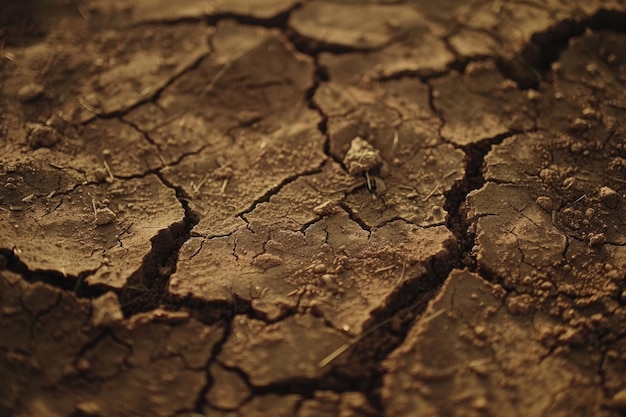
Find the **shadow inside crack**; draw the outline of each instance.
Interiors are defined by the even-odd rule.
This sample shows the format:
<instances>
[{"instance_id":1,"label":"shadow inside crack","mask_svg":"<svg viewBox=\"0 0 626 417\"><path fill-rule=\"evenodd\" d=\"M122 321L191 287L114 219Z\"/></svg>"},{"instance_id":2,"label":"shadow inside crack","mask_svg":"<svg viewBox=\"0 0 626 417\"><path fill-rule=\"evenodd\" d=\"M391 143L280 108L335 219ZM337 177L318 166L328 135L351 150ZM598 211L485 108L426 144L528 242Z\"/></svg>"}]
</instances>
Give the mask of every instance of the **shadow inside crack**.
<instances>
[{"instance_id":1,"label":"shadow inside crack","mask_svg":"<svg viewBox=\"0 0 626 417\"><path fill-rule=\"evenodd\" d=\"M599 11L583 20L572 18L559 21L546 31L534 34L520 53L509 59L504 58L499 64L501 72L507 77L515 81L521 89L537 89L542 81L550 81L552 64L559 59L560 55L567 47L571 39L581 35L588 29L595 31L612 31L620 33L626 33L626 12L604 9L600 9Z\"/></svg>"},{"instance_id":2,"label":"shadow inside crack","mask_svg":"<svg viewBox=\"0 0 626 417\"><path fill-rule=\"evenodd\" d=\"M106 289L86 285L84 281L88 276L92 275L95 271L85 271L77 276L66 274L60 271L52 270L32 270L23 262L15 252L7 249L0 249L0 271L5 270L12 272L19 275L29 283L42 282L51 286L57 288L73 293L80 298L95 298L105 293Z\"/></svg>"}]
</instances>

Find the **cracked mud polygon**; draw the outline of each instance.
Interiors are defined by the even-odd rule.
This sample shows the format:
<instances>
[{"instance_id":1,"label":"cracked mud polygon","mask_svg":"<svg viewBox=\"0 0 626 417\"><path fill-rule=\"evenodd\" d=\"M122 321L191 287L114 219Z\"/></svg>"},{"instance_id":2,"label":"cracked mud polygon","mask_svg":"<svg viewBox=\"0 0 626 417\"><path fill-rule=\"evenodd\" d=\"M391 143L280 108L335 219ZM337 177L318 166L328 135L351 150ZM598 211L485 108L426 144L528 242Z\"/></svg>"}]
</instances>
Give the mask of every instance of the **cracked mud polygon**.
<instances>
[{"instance_id":1,"label":"cracked mud polygon","mask_svg":"<svg viewBox=\"0 0 626 417\"><path fill-rule=\"evenodd\" d=\"M484 1L162 0L4 1L0 12L0 416L251 416L625 416L626 412L626 5L625 1Z\"/></svg>"}]
</instances>

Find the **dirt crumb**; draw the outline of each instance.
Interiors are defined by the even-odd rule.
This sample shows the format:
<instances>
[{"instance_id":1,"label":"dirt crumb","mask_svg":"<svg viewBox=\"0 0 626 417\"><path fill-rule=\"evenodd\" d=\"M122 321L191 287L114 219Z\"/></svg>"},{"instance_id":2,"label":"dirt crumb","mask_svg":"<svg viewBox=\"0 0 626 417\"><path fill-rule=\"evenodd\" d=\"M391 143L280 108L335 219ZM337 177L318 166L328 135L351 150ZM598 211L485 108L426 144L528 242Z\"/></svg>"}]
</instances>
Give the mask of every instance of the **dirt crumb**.
<instances>
[{"instance_id":1,"label":"dirt crumb","mask_svg":"<svg viewBox=\"0 0 626 417\"><path fill-rule=\"evenodd\" d=\"M101 208L97 208L95 212L95 224L98 226L102 226L110 224L115 221L117 216L112 210L107 207L103 207Z\"/></svg>"},{"instance_id":2,"label":"dirt crumb","mask_svg":"<svg viewBox=\"0 0 626 417\"><path fill-rule=\"evenodd\" d=\"M123 318L122 310L117 295L113 292L107 292L107 293L93 300L93 307L92 324L97 327L104 326L109 326L120 322Z\"/></svg>"},{"instance_id":3,"label":"dirt crumb","mask_svg":"<svg viewBox=\"0 0 626 417\"><path fill-rule=\"evenodd\" d=\"M21 87L18 92L18 97L21 101L26 102L34 100L41 96L45 92L45 88L43 85L36 83L30 83Z\"/></svg>"},{"instance_id":4,"label":"dirt crumb","mask_svg":"<svg viewBox=\"0 0 626 417\"><path fill-rule=\"evenodd\" d=\"M91 401L83 401L76 404L76 410L80 416L89 417L97 417L101 415L102 409L98 403Z\"/></svg>"},{"instance_id":5,"label":"dirt crumb","mask_svg":"<svg viewBox=\"0 0 626 417\"><path fill-rule=\"evenodd\" d=\"M283 259L276 255L269 253L264 253L254 258L253 264L265 270L283 264Z\"/></svg>"},{"instance_id":6,"label":"dirt crumb","mask_svg":"<svg viewBox=\"0 0 626 417\"><path fill-rule=\"evenodd\" d=\"M343 161L348 170L351 175L355 175L366 172L378 167L382 162L381 156L379 151L366 141L360 137L356 137L351 142L350 147Z\"/></svg>"},{"instance_id":7,"label":"dirt crumb","mask_svg":"<svg viewBox=\"0 0 626 417\"><path fill-rule=\"evenodd\" d=\"M600 199L608 208L615 209L619 206L620 202L620 197L618 193L614 190L606 186L600 188L599 195Z\"/></svg>"}]
</instances>

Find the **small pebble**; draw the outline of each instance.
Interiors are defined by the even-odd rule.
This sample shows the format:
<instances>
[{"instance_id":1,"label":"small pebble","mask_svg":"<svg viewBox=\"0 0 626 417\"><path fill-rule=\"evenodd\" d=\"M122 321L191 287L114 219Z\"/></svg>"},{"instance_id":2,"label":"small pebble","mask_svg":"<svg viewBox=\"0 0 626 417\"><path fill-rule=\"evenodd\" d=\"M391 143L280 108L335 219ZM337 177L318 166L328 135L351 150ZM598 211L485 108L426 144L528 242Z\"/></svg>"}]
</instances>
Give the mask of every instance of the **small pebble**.
<instances>
[{"instance_id":1,"label":"small pebble","mask_svg":"<svg viewBox=\"0 0 626 417\"><path fill-rule=\"evenodd\" d=\"M590 234L589 237L589 245L593 247L594 246L598 246L604 244L606 241L606 237L604 233L597 233L595 234Z\"/></svg>"},{"instance_id":2,"label":"small pebble","mask_svg":"<svg viewBox=\"0 0 626 417\"><path fill-rule=\"evenodd\" d=\"M79 415L89 417L95 417L100 416L102 411L100 405L95 402L91 401L81 401L76 404L76 410Z\"/></svg>"},{"instance_id":3,"label":"small pebble","mask_svg":"<svg viewBox=\"0 0 626 417\"><path fill-rule=\"evenodd\" d=\"M106 207L102 208L96 209L95 216L95 225L100 226L107 225L111 223L116 219L116 215L113 211Z\"/></svg>"},{"instance_id":4,"label":"small pebble","mask_svg":"<svg viewBox=\"0 0 626 417\"><path fill-rule=\"evenodd\" d=\"M44 93L45 89L43 85L36 83L30 83L25 85L20 88L17 95L19 100L26 102L31 101L39 97Z\"/></svg>"},{"instance_id":5,"label":"small pebble","mask_svg":"<svg viewBox=\"0 0 626 417\"><path fill-rule=\"evenodd\" d=\"M604 186L600 188L599 197L602 202L605 206L609 208L614 209L618 207L620 202L620 197L618 193L609 187Z\"/></svg>"},{"instance_id":6,"label":"small pebble","mask_svg":"<svg viewBox=\"0 0 626 417\"><path fill-rule=\"evenodd\" d=\"M343 161L351 175L354 175L365 172L377 167L383 162L379 151L366 141L359 137L357 137L352 140L351 145Z\"/></svg>"}]
</instances>

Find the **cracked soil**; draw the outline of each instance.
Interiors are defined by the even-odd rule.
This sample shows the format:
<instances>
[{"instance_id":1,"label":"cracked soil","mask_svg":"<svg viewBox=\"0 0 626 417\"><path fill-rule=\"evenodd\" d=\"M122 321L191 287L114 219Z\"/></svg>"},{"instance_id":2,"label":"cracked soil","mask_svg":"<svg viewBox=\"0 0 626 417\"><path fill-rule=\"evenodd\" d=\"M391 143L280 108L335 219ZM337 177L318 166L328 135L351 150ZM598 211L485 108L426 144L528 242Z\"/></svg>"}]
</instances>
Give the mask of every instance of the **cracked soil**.
<instances>
[{"instance_id":1,"label":"cracked soil","mask_svg":"<svg viewBox=\"0 0 626 417\"><path fill-rule=\"evenodd\" d=\"M622 0L178 0L6 0L0 10L0 416L332 417L367 416L626 416L626 2Z\"/></svg>"}]
</instances>

